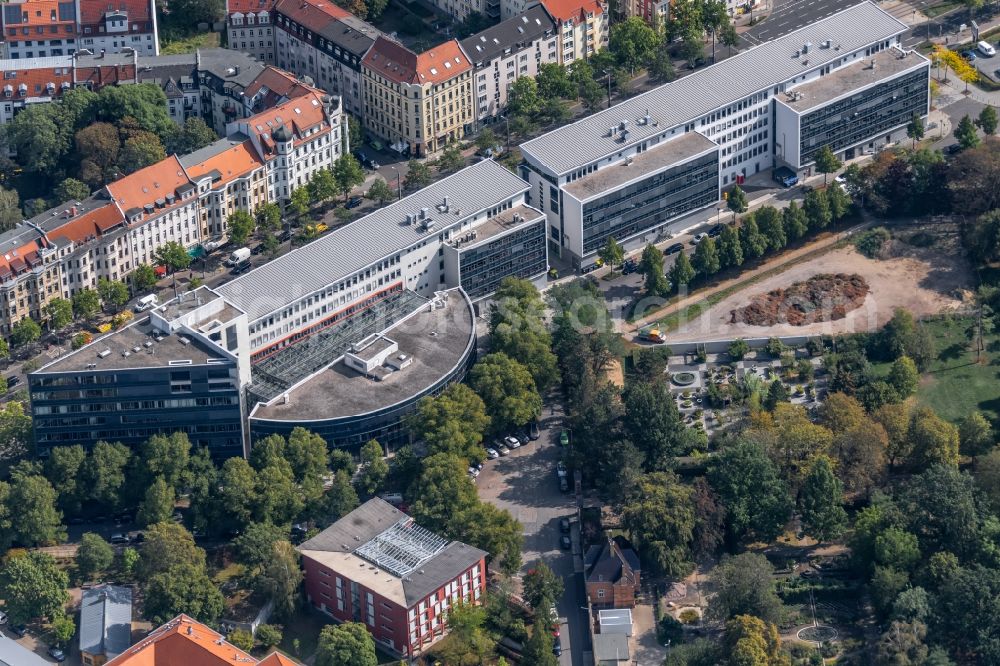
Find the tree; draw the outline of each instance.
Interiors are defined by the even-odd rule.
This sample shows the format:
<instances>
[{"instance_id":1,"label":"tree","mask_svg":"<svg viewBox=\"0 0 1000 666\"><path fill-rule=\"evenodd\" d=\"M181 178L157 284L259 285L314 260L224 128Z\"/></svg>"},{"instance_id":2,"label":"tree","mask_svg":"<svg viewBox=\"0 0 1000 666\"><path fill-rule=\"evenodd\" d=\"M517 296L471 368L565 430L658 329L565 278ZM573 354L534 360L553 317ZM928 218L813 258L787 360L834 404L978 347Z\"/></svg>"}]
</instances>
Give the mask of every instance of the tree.
<instances>
[{"instance_id":1,"label":"tree","mask_svg":"<svg viewBox=\"0 0 1000 666\"><path fill-rule=\"evenodd\" d=\"M830 209L832 221L837 222L845 218L849 212L851 207L851 200L843 188L839 183L835 182L825 190L827 201Z\"/></svg>"},{"instance_id":2,"label":"tree","mask_svg":"<svg viewBox=\"0 0 1000 666\"><path fill-rule=\"evenodd\" d=\"M380 444L375 440L370 440L361 448L362 471L360 481L361 488L367 495L373 495L382 488L388 475L389 468L384 458L384 452Z\"/></svg>"},{"instance_id":3,"label":"tree","mask_svg":"<svg viewBox=\"0 0 1000 666\"><path fill-rule=\"evenodd\" d=\"M241 246L245 244L254 230L254 219L246 212L242 210L235 210L226 219L226 227L228 231L229 240L237 246Z\"/></svg>"},{"instance_id":4,"label":"tree","mask_svg":"<svg viewBox=\"0 0 1000 666\"><path fill-rule=\"evenodd\" d=\"M72 303L68 300L61 298L54 298L44 308L45 315L50 329L55 330L63 329L71 323L73 318L73 312Z\"/></svg>"},{"instance_id":5,"label":"tree","mask_svg":"<svg viewBox=\"0 0 1000 666\"><path fill-rule=\"evenodd\" d=\"M604 247L598 253L599 258L609 267L613 276L615 265L620 265L624 260L624 250L617 242L613 236L609 236Z\"/></svg>"},{"instance_id":6,"label":"tree","mask_svg":"<svg viewBox=\"0 0 1000 666\"><path fill-rule=\"evenodd\" d=\"M742 337L734 340L729 344L727 352L731 359L735 361L741 360L751 351L750 346Z\"/></svg>"},{"instance_id":7,"label":"tree","mask_svg":"<svg viewBox=\"0 0 1000 666\"><path fill-rule=\"evenodd\" d=\"M53 193L55 199L60 202L80 201L89 197L91 191L87 184L77 179L69 177L62 180Z\"/></svg>"},{"instance_id":8,"label":"tree","mask_svg":"<svg viewBox=\"0 0 1000 666\"><path fill-rule=\"evenodd\" d=\"M331 521L337 520L351 511L359 505L359 500L356 492L350 482L350 477L343 469L335 473L331 487L326 493L326 518Z\"/></svg>"},{"instance_id":9,"label":"tree","mask_svg":"<svg viewBox=\"0 0 1000 666\"><path fill-rule=\"evenodd\" d=\"M867 494L883 480L886 471L888 439L885 429L878 423L866 418L862 422L855 426L836 434L832 449L837 461L837 472L848 491Z\"/></svg>"},{"instance_id":10,"label":"tree","mask_svg":"<svg viewBox=\"0 0 1000 666\"><path fill-rule=\"evenodd\" d=\"M682 289L686 289L687 285L693 280L696 274L695 269L686 253L680 251L675 262L668 272L668 276L672 289L679 294Z\"/></svg>"},{"instance_id":11,"label":"tree","mask_svg":"<svg viewBox=\"0 0 1000 666\"><path fill-rule=\"evenodd\" d=\"M320 632L315 658L316 666L377 666L378 662L373 638L364 625L356 622L347 622L337 625L326 625Z\"/></svg>"},{"instance_id":12,"label":"tree","mask_svg":"<svg viewBox=\"0 0 1000 666\"><path fill-rule=\"evenodd\" d=\"M705 237L697 246L695 250L692 263L698 274L707 278L720 270L720 260L714 239L710 237Z\"/></svg>"},{"instance_id":13,"label":"tree","mask_svg":"<svg viewBox=\"0 0 1000 666\"><path fill-rule=\"evenodd\" d=\"M446 454L435 454L424 459L422 471L410 489L410 495L415 498L410 512L418 523L434 531L443 531L449 528L457 516L471 512L478 503L475 487L467 473L467 462L457 456Z\"/></svg>"},{"instance_id":14,"label":"tree","mask_svg":"<svg viewBox=\"0 0 1000 666\"><path fill-rule=\"evenodd\" d=\"M671 55L667 49L656 49L648 66L648 73L655 79L662 82L672 82L676 77L676 73Z\"/></svg>"},{"instance_id":15,"label":"tree","mask_svg":"<svg viewBox=\"0 0 1000 666\"><path fill-rule=\"evenodd\" d=\"M725 621L740 615L752 615L768 622L781 621L782 604L774 590L773 567L763 555L748 552L724 558L710 574L710 578L717 592L715 597L710 602L707 614L712 620Z\"/></svg>"},{"instance_id":16,"label":"tree","mask_svg":"<svg viewBox=\"0 0 1000 666\"><path fill-rule=\"evenodd\" d=\"M913 446L913 452L910 463L915 469L922 469L938 463L957 466L959 458L959 431L954 425L942 419L928 407L921 407L914 412L909 429L909 437Z\"/></svg>"},{"instance_id":17,"label":"tree","mask_svg":"<svg viewBox=\"0 0 1000 666\"><path fill-rule=\"evenodd\" d=\"M541 109L541 100L539 96L537 83L533 77L520 77L508 88L508 109L510 114L530 118L538 114Z\"/></svg>"},{"instance_id":18,"label":"tree","mask_svg":"<svg viewBox=\"0 0 1000 666\"><path fill-rule=\"evenodd\" d=\"M553 648L553 637L547 629L536 625L524 647L523 658L524 663L536 666L558 666L558 661L552 652Z\"/></svg>"},{"instance_id":19,"label":"tree","mask_svg":"<svg viewBox=\"0 0 1000 666\"><path fill-rule=\"evenodd\" d=\"M136 292L146 291L156 285L157 277L155 271L151 266L144 264L139 264L129 276L132 282L133 288Z\"/></svg>"},{"instance_id":20,"label":"tree","mask_svg":"<svg viewBox=\"0 0 1000 666\"><path fill-rule=\"evenodd\" d=\"M792 200L789 204L782 212L782 221L785 235L788 240L796 240L802 238L808 230L808 220L805 211L799 207L796 201Z\"/></svg>"},{"instance_id":21,"label":"tree","mask_svg":"<svg viewBox=\"0 0 1000 666\"><path fill-rule=\"evenodd\" d=\"M776 252L782 250L788 241L785 231L784 221L782 213L772 206L763 206L755 212L754 219L757 224L761 234L767 239L768 248L772 251Z\"/></svg>"},{"instance_id":22,"label":"tree","mask_svg":"<svg viewBox=\"0 0 1000 666\"><path fill-rule=\"evenodd\" d=\"M146 530L141 556L139 574L144 579L149 579L155 575L164 573L174 567L183 566L204 570L205 564L205 551L195 545L192 535L181 525L170 521L154 524Z\"/></svg>"},{"instance_id":23,"label":"tree","mask_svg":"<svg viewBox=\"0 0 1000 666\"><path fill-rule=\"evenodd\" d=\"M263 234L270 234L279 229L281 225L281 209L279 205L273 202L268 202L257 207L255 218L257 232Z\"/></svg>"},{"instance_id":24,"label":"tree","mask_svg":"<svg viewBox=\"0 0 1000 666\"><path fill-rule=\"evenodd\" d=\"M906 129L908 138L911 138L913 147L915 150L916 142L922 140L925 133L925 129L923 121L921 117L918 113L914 113Z\"/></svg>"},{"instance_id":25,"label":"tree","mask_svg":"<svg viewBox=\"0 0 1000 666\"><path fill-rule=\"evenodd\" d=\"M206 124L204 120L195 116L186 119L183 125L169 143L170 152L182 155L193 152L214 142L219 138L213 129Z\"/></svg>"},{"instance_id":26,"label":"tree","mask_svg":"<svg viewBox=\"0 0 1000 666\"><path fill-rule=\"evenodd\" d=\"M259 521L270 521L276 524L288 524L302 512L304 505L302 494L295 481L293 469L284 458L271 462L258 471L257 482L253 505L255 518Z\"/></svg>"},{"instance_id":27,"label":"tree","mask_svg":"<svg viewBox=\"0 0 1000 666\"><path fill-rule=\"evenodd\" d=\"M99 278L98 283L97 292L101 300L104 305L110 305L116 312L128 302L129 297L129 293L125 284L116 280L111 280L104 278Z\"/></svg>"},{"instance_id":28,"label":"tree","mask_svg":"<svg viewBox=\"0 0 1000 666\"><path fill-rule=\"evenodd\" d=\"M544 607L544 602L551 602L562 597L564 586L561 577L557 576L544 561L540 561L537 565L529 570L523 579L523 597L537 613L549 610Z\"/></svg>"},{"instance_id":29,"label":"tree","mask_svg":"<svg viewBox=\"0 0 1000 666\"><path fill-rule=\"evenodd\" d=\"M53 486L58 498L58 508L66 514L74 515L79 512L82 500L87 490L77 483L86 454L84 448L79 445L53 447L48 458L45 462L45 476Z\"/></svg>"},{"instance_id":30,"label":"tree","mask_svg":"<svg viewBox=\"0 0 1000 666\"><path fill-rule=\"evenodd\" d=\"M441 154L438 158L436 163L440 172L445 173L456 171L465 165L465 159L457 143L452 143L445 147Z\"/></svg>"},{"instance_id":31,"label":"tree","mask_svg":"<svg viewBox=\"0 0 1000 666\"><path fill-rule=\"evenodd\" d=\"M471 460L480 460L483 456L482 440L484 432L489 425L490 420L486 413L483 401L474 391L464 384L453 384L437 397L425 397L418 404L413 423L412 431L417 438L425 442L429 454L442 453L452 453Z\"/></svg>"},{"instance_id":32,"label":"tree","mask_svg":"<svg viewBox=\"0 0 1000 666\"><path fill-rule=\"evenodd\" d=\"M333 167L333 176L338 190L343 194L346 201L352 189L356 186L362 185L365 180L365 173L363 168L356 158L349 153L345 153L338 158Z\"/></svg>"},{"instance_id":33,"label":"tree","mask_svg":"<svg viewBox=\"0 0 1000 666\"><path fill-rule=\"evenodd\" d=\"M663 254L652 244L648 244L644 249L640 263L640 268L644 276L644 288L647 296L660 297L666 296L669 290L669 283L664 272Z\"/></svg>"},{"instance_id":34,"label":"tree","mask_svg":"<svg viewBox=\"0 0 1000 666\"><path fill-rule=\"evenodd\" d=\"M820 173L824 173L824 187L827 183L828 175L835 172L842 167L842 163L833 152L829 145L823 145L814 156L816 169Z\"/></svg>"},{"instance_id":35,"label":"tree","mask_svg":"<svg viewBox=\"0 0 1000 666\"><path fill-rule=\"evenodd\" d=\"M496 643L484 628L486 621L486 611L484 607L473 603L456 602L448 611L446 620L450 635L454 637L444 655L446 663L464 664L468 658L479 663L484 663L487 657L491 655Z\"/></svg>"},{"instance_id":36,"label":"tree","mask_svg":"<svg viewBox=\"0 0 1000 666\"><path fill-rule=\"evenodd\" d=\"M815 231L826 227L832 222L832 215L827 197L824 190L812 190L806 193L803 203L803 208L808 222L809 228Z\"/></svg>"},{"instance_id":37,"label":"tree","mask_svg":"<svg viewBox=\"0 0 1000 666\"><path fill-rule=\"evenodd\" d=\"M962 149L968 149L978 147L980 143L975 124L967 113L962 118L953 131L954 135Z\"/></svg>"},{"instance_id":38,"label":"tree","mask_svg":"<svg viewBox=\"0 0 1000 666\"><path fill-rule=\"evenodd\" d=\"M959 427L960 450L967 455L978 455L986 453L994 446L995 440L991 425L981 412L975 411L969 414L960 422Z\"/></svg>"},{"instance_id":39,"label":"tree","mask_svg":"<svg viewBox=\"0 0 1000 666\"><path fill-rule=\"evenodd\" d=\"M302 217L308 213L312 203L311 193L307 187L299 186L292 190L289 199L288 207L295 216Z\"/></svg>"},{"instance_id":40,"label":"tree","mask_svg":"<svg viewBox=\"0 0 1000 666\"><path fill-rule=\"evenodd\" d=\"M483 400L490 419L491 429L496 432L504 432L521 426L538 417L541 412L542 402L530 372L521 364L502 353L493 353L484 357L473 368L470 374L470 384Z\"/></svg>"},{"instance_id":41,"label":"tree","mask_svg":"<svg viewBox=\"0 0 1000 666\"><path fill-rule=\"evenodd\" d=\"M12 533L16 542L26 546L45 545L53 545L65 539L66 535L62 522L62 514L56 507L57 494L49 482L43 475L14 475L11 480L8 502L8 506L16 509L17 518L12 525Z\"/></svg>"},{"instance_id":42,"label":"tree","mask_svg":"<svg viewBox=\"0 0 1000 666\"><path fill-rule=\"evenodd\" d=\"M15 347L22 347L37 341L41 335L41 328L35 320L27 316L22 319L13 325L10 336L10 343Z\"/></svg>"},{"instance_id":43,"label":"tree","mask_svg":"<svg viewBox=\"0 0 1000 666\"><path fill-rule=\"evenodd\" d=\"M834 474L831 462L827 456L820 455L816 458L804 483L799 498L799 506L804 531L821 542L835 538L842 532L847 521L847 516L843 506L843 492L841 483Z\"/></svg>"},{"instance_id":44,"label":"tree","mask_svg":"<svg viewBox=\"0 0 1000 666\"><path fill-rule=\"evenodd\" d=\"M761 234L755 219L755 215L748 215L743 221L739 229L739 236L743 255L745 259L755 259L761 257L766 252L768 244L767 238Z\"/></svg>"},{"instance_id":45,"label":"tree","mask_svg":"<svg viewBox=\"0 0 1000 666\"><path fill-rule=\"evenodd\" d=\"M373 182L365 196L375 201L382 205L393 199L396 195L383 178L376 178Z\"/></svg>"},{"instance_id":46,"label":"tree","mask_svg":"<svg viewBox=\"0 0 1000 666\"><path fill-rule=\"evenodd\" d=\"M286 540L279 540L271 543L271 553L259 575L255 578L254 587L274 603L274 610L278 618L289 618L297 606L299 587L303 579L303 574L300 568L298 554L293 546Z\"/></svg>"},{"instance_id":47,"label":"tree","mask_svg":"<svg viewBox=\"0 0 1000 666\"><path fill-rule=\"evenodd\" d=\"M645 467L649 470L663 471L672 467L674 457L687 454L693 446L688 428L683 424L676 402L665 383L661 382L646 383L638 382L630 385L624 396L625 413L622 421L631 440L645 455Z\"/></svg>"},{"instance_id":48,"label":"tree","mask_svg":"<svg viewBox=\"0 0 1000 666\"><path fill-rule=\"evenodd\" d=\"M157 263L166 267L171 273L185 269L191 264L191 258L184 246L175 241L168 241L154 252L154 259Z\"/></svg>"},{"instance_id":49,"label":"tree","mask_svg":"<svg viewBox=\"0 0 1000 666\"><path fill-rule=\"evenodd\" d=\"M76 632L76 625L73 618L62 613L54 616L50 622L49 627L56 645L65 647L72 639Z\"/></svg>"},{"instance_id":50,"label":"tree","mask_svg":"<svg viewBox=\"0 0 1000 666\"><path fill-rule=\"evenodd\" d=\"M725 638L725 651L729 656L728 664L732 666L789 666L788 656L781 652L781 642L777 627L772 623L766 623L759 618L748 615L738 615L726 623Z\"/></svg>"},{"instance_id":51,"label":"tree","mask_svg":"<svg viewBox=\"0 0 1000 666\"><path fill-rule=\"evenodd\" d=\"M747 539L758 538L767 542L780 534L790 515L791 503L786 485L782 480L776 467L757 443L741 442L722 451L714 460L709 469L709 481L721 499L727 510L729 532L737 539Z\"/></svg>"},{"instance_id":52,"label":"tree","mask_svg":"<svg viewBox=\"0 0 1000 666\"><path fill-rule=\"evenodd\" d=\"M720 233L718 245L720 264L722 268L738 267L741 266L744 260L743 249L740 242L737 229L734 225L725 225Z\"/></svg>"},{"instance_id":53,"label":"tree","mask_svg":"<svg viewBox=\"0 0 1000 666\"><path fill-rule=\"evenodd\" d=\"M789 393L780 379L775 379L769 384L767 394L763 406L769 411L773 412L778 405L782 403L787 403L789 399Z\"/></svg>"},{"instance_id":54,"label":"tree","mask_svg":"<svg viewBox=\"0 0 1000 666\"><path fill-rule=\"evenodd\" d=\"M184 613L203 623L216 623L225 607L224 598L206 573L203 564L199 566L189 563L183 563L174 565L148 578L144 592L144 609L146 617L158 624L165 622L179 614Z\"/></svg>"},{"instance_id":55,"label":"tree","mask_svg":"<svg viewBox=\"0 0 1000 666\"><path fill-rule=\"evenodd\" d=\"M70 150L72 126L66 126L60 116L58 104L41 104L28 106L9 123L7 129L7 139L10 147L16 153L18 162L24 169L32 173L45 174L52 173Z\"/></svg>"},{"instance_id":56,"label":"tree","mask_svg":"<svg viewBox=\"0 0 1000 666\"><path fill-rule=\"evenodd\" d=\"M104 538L98 534L88 532L82 535L76 557L77 566L82 580L90 580L94 575L107 570L114 561L114 551Z\"/></svg>"},{"instance_id":57,"label":"tree","mask_svg":"<svg viewBox=\"0 0 1000 666\"><path fill-rule=\"evenodd\" d=\"M489 149L494 149L499 145L499 141L496 135L491 128L485 127L480 132L475 141L476 148L481 151L485 151ZM563 73L565 79L565 70L554 63L547 63L542 65L543 71L551 70L553 65L555 69ZM540 70L537 79L543 79L543 74ZM547 74L546 81L549 78Z\"/></svg>"},{"instance_id":58,"label":"tree","mask_svg":"<svg viewBox=\"0 0 1000 666\"><path fill-rule=\"evenodd\" d=\"M901 515L906 517L908 529L918 536L922 554L948 550L963 559L975 556L980 550L985 520L993 518L987 514L972 477L950 465L934 465L922 473L911 478L899 494L898 503Z\"/></svg>"},{"instance_id":59,"label":"tree","mask_svg":"<svg viewBox=\"0 0 1000 666\"><path fill-rule=\"evenodd\" d=\"M155 481L147 488L144 499L139 508L137 516L137 523L145 527L169 520L174 511L175 497L173 488L167 484L163 477L157 477Z\"/></svg>"},{"instance_id":60,"label":"tree","mask_svg":"<svg viewBox=\"0 0 1000 666\"><path fill-rule=\"evenodd\" d=\"M691 544L694 536L695 514L691 487L685 484L672 472L657 472L641 476L636 486L628 491L627 500L622 510L622 524L640 550L646 563L652 561L658 571L668 576L678 578L688 574L692 568Z\"/></svg>"},{"instance_id":61,"label":"tree","mask_svg":"<svg viewBox=\"0 0 1000 666\"><path fill-rule=\"evenodd\" d=\"M887 379L888 383L894 388L901 400L907 398L915 393L919 383L919 373L915 364L910 358L904 355L894 361Z\"/></svg>"},{"instance_id":62,"label":"tree","mask_svg":"<svg viewBox=\"0 0 1000 666\"><path fill-rule=\"evenodd\" d=\"M882 635L877 645L876 664L880 666L922 666L927 663L928 647L925 643L927 628L923 622L912 622L894 621Z\"/></svg>"},{"instance_id":63,"label":"tree","mask_svg":"<svg viewBox=\"0 0 1000 666\"><path fill-rule=\"evenodd\" d=\"M226 638L227 641L236 647L247 652L253 649L255 642L254 635L247 631L241 629L237 629L230 632Z\"/></svg>"},{"instance_id":64,"label":"tree","mask_svg":"<svg viewBox=\"0 0 1000 666\"><path fill-rule=\"evenodd\" d=\"M998 127L998 115L996 109L992 106L987 105L981 110L976 123L983 131L987 135L995 135Z\"/></svg>"},{"instance_id":65,"label":"tree","mask_svg":"<svg viewBox=\"0 0 1000 666\"><path fill-rule=\"evenodd\" d=\"M619 65L630 70L633 75L636 69L641 67L653 58L655 52L660 44L660 39L657 33L639 16L633 16L612 26L609 41L609 48Z\"/></svg>"},{"instance_id":66,"label":"tree","mask_svg":"<svg viewBox=\"0 0 1000 666\"><path fill-rule=\"evenodd\" d=\"M131 457L131 450L119 443L109 443L101 441L96 444L82 464L79 485L82 489L86 489L87 499L94 504L97 510L112 511L118 509L125 482L125 471Z\"/></svg>"},{"instance_id":67,"label":"tree","mask_svg":"<svg viewBox=\"0 0 1000 666\"><path fill-rule=\"evenodd\" d=\"M30 553L13 555L6 560L4 567L0 568L0 595L5 601L4 609L12 624L25 624L36 618L50 618L62 613L64 605L70 601L70 595L66 592L69 582L68 575L58 567L52 557L44 553L35 551Z\"/></svg>"},{"instance_id":68,"label":"tree","mask_svg":"<svg viewBox=\"0 0 1000 666\"><path fill-rule=\"evenodd\" d=\"M166 151L159 138L151 132L141 132L124 141L119 156L119 165L126 174L134 172L162 161L166 158Z\"/></svg>"},{"instance_id":69,"label":"tree","mask_svg":"<svg viewBox=\"0 0 1000 666\"><path fill-rule=\"evenodd\" d=\"M407 172L404 181L404 187L409 190L415 190L429 185L433 178L429 167L425 163L412 158L407 165Z\"/></svg>"},{"instance_id":70,"label":"tree","mask_svg":"<svg viewBox=\"0 0 1000 666\"><path fill-rule=\"evenodd\" d=\"M727 208L735 214L740 214L745 213L748 209L748 203L746 195L743 189L738 186L740 185L734 185L732 189L729 191L727 199Z\"/></svg>"},{"instance_id":71,"label":"tree","mask_svg":"<svg viewBox=\"0 0 1000 666\"><path fill-rule=\"evenodd\" d=\"M282 632L278 626L270 624L263 624L257 627L256 638L265 649L278 645L282 639Z\"/></svg>"}]
</instances>

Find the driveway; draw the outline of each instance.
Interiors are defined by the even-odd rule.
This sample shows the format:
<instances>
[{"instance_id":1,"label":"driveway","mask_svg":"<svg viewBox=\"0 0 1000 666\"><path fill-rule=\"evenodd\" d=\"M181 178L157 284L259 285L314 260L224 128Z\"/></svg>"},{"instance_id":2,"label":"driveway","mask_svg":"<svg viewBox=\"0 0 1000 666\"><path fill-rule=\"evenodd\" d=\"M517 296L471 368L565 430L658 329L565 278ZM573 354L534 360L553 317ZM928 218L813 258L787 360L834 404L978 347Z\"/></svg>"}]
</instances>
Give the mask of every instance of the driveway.
<instances>
[{"instance_id":1,"label":"driveway","mask_svg":"<svg viewBox=\"0 0 1000 666\"><path fill-rule=\"evenodd\" d=\"M559 492L555 465L559 459L558 435L562 427L562 414L560 406L547 404L544 408L538 440L511 451L509 456L486 462L477 483L480 498L510 512L523 526L524 541L522 575L542 559L564 582L566 592L556 605L563 623L560 638L563 648L560 666L583 666L582 656L586 643L586 628L579 607L585 605L570 551L560 549L558 519L577 515L574 495Z\"/></svg>"}]
</instances>

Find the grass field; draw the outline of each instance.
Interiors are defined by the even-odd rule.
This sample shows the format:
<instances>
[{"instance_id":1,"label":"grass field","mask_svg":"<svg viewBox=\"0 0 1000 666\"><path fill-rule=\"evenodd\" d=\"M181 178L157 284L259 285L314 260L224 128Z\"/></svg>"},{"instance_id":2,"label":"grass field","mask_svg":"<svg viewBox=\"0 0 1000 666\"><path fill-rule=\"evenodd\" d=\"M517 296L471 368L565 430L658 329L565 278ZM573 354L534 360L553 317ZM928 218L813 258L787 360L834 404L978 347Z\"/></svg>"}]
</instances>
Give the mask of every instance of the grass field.
<instances>
[{"instance_id":1,"label":"grass field","mask_svg":"<svg viewBox=\"0 0 1000 666\"><path fill-rule=\"evenodd\" d=\"M982 411L993 423L1000 419L1000 335L995 333L984 336L985 350L982 355L982 360L978 363L971 330L976 320L969 316L935 318L924 323L934 340L937 357L923 378L917 393L918 401L935 409L943 418L956 422L975 410ZM876 367L876 372L887 372L887 366Z\"/></svg>"},{"instance_id":2,"label":"grass field","mask_svg":"<svg viewBox=\"0 0 1000 666\"><path fill-rule=\"evenodd\" d=\"M177 55L187 53L192 53L199 49L220 47L220 33L207 32L189 36L184 38L176 39L164 38L160 52L164 55Z\"/></svg>"}]
</instances>

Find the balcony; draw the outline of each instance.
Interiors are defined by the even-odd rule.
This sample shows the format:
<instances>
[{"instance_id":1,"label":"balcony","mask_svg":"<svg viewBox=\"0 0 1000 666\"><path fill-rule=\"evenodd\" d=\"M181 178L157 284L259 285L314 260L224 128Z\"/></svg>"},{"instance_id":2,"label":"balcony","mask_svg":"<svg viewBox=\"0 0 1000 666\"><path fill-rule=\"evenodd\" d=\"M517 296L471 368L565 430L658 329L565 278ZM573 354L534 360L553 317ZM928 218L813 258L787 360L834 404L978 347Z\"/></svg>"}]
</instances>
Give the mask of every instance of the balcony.
<instances>
[{"instance_id":1,"label":"balcony","mask_svg":"<svg viewBox=\"0 0 1000 666\"><path fill-rule=\"evenodd\" d=\"M488 17L495 20L500 17L500 4L499 0L486 0L486 13Z\"/></svg>"}]
</instances>

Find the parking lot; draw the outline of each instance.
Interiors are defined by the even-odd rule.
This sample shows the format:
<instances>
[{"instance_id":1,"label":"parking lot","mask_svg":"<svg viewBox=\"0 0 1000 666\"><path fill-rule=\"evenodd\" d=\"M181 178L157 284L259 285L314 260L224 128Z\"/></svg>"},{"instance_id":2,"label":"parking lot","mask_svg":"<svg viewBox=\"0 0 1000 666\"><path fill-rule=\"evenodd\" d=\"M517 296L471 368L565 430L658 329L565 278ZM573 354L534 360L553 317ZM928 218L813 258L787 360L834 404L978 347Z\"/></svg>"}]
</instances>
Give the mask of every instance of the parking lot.
<instances>
[{"instance_id":1,"label":"parking lot","mask_svg":"<svg viewBox=\"0 0 1000 666\"><path fill-rule=\"evenodd\" d=\"M562 427L562 413L545 406L542 418L539 439L511 451L509 455L486 462L477 482L480 498L508 511L522 524L524 537L522 575L541 559L565 582L564 596L556 603L560 618L564 621L561 638L563 651L560 661L561 666L579 666L582 662L585 627L579 606L585 606L576 576L571 552L560 547L559 518L576 516L574 494L560 492L556 468L559 457L559 433Z\"/></svg>"},{"instance_id":2,"label":"parking lot","mask_svg":"<svg viewBox=\"0 0 1000 666\"><path fill-rule=\"evenodd\" d=\"M990 43L998 52L994 55L988 57L973 44L963 49L963 53L972 50L976 57L971 63L980 73L996 82L1000 82L1000 48L1000 44L991 39Z\"/></svg>"}]
</instances>

